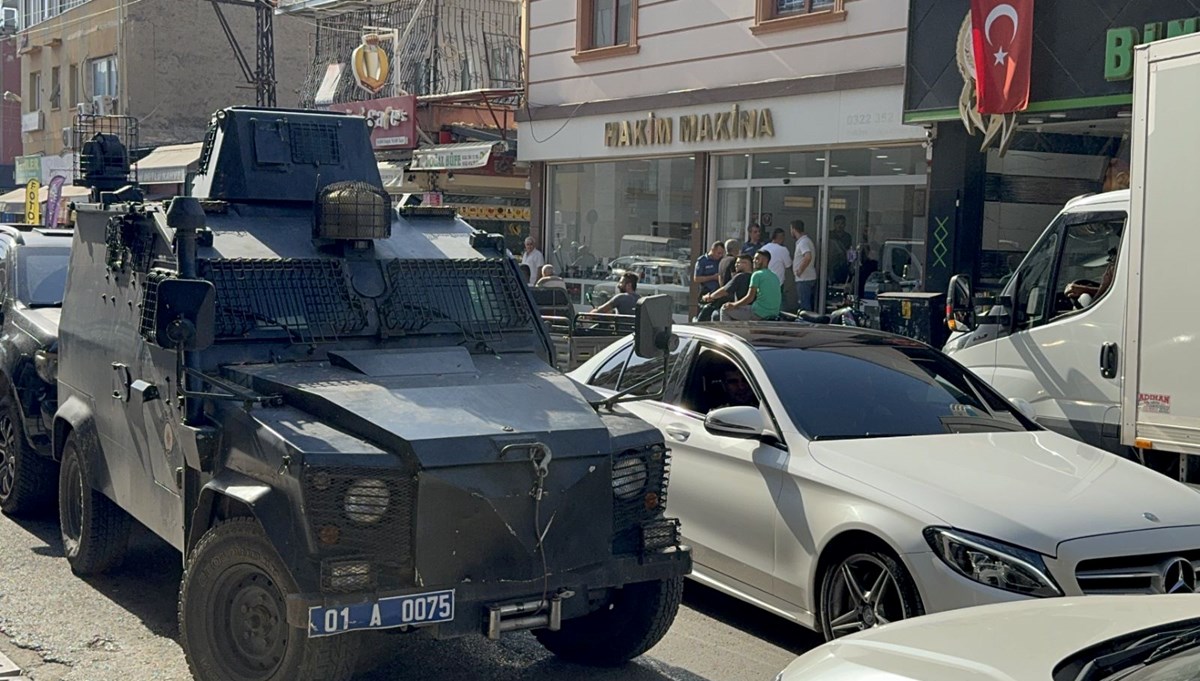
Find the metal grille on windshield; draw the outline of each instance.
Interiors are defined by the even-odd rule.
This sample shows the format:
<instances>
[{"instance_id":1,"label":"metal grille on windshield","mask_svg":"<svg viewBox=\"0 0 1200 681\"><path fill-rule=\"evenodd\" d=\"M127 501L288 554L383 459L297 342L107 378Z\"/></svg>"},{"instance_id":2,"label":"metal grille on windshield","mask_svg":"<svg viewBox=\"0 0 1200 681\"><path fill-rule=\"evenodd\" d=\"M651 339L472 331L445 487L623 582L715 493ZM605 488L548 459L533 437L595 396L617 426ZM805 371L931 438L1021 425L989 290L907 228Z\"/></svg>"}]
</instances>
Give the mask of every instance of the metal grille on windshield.
<instances>
[{"instance_id":1,"label":"metal grille on windshield","mask_svg":"<svg viewBox=\"0 0 1200 681\"><path fill-rule=\"evenodd\" d=\"M379 303L381 323L386 331L415 333L442 326L473 340L497 340L504 331L527 330L532 329L532 315L520 282L505 261L437 261L391 260L384 267L389 292Z\"/></svg>"}]
</instances>

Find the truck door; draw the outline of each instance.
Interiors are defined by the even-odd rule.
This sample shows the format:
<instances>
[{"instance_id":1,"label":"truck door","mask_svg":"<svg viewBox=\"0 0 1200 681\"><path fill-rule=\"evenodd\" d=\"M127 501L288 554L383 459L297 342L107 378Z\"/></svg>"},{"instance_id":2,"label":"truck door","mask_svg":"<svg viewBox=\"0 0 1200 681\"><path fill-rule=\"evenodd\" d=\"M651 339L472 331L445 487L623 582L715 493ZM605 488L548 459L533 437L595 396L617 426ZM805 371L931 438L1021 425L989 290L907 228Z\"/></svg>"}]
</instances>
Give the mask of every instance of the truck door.
<instances>
[{"instance_id":1,"label":"truck door","mask_svg":"<svg viewBox=\"0 0 1200 681\"><path fill-rule=\"evenodd\" d=\"M1038 421L1046 427L1094 445L1116 450L1118 434L1105 414L1120 403L1119 367L1104 365L1113 361L1112 347L1121 340L1125 301L1122 295L1125 271L1117 265L1127 214L1123 211L1066 213L1046 232L1022 265L1013 284L1015 315L1014 332L998 340L993 385L1007 397L1027 400L1036 408Z\"/></svg>"}]
</instances>

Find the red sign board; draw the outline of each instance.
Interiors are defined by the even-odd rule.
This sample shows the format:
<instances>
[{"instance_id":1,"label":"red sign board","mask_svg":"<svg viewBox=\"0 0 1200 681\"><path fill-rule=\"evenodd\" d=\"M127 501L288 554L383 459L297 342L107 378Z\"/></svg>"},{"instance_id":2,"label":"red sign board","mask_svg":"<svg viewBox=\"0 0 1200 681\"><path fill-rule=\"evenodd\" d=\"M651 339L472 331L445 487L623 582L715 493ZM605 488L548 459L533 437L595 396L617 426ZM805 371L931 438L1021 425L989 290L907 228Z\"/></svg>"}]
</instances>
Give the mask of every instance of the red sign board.
<instances>
[{"instance_id":1,"label":"red sign board","mask_svg":"<svg viewBox=\"0 0 1200 681\"><path fill-rule=\"evenodd\" d=\"M371 129L371 140L375 150L412 149L417 147L416 120L416 95L405 95L396 97L328 105L330 110L348 113L365 117Z\"/></svg>"}]
</instances>

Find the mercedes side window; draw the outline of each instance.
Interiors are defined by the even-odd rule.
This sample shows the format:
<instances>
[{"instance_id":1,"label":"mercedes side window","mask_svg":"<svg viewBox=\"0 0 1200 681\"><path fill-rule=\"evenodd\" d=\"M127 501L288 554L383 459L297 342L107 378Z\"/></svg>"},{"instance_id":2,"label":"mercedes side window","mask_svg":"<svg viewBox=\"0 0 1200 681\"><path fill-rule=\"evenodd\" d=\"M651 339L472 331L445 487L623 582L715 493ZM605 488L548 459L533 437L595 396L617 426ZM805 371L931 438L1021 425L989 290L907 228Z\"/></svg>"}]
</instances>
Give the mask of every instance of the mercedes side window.
<instances>
[{"instance_id":1,"label":"mercedes side window","mask_svg":"<svg viewBox=\"0 0 1200 681\"><path fill-rule=\"evenodd\" d=\"M1089 308L1109 292L1116 274L1117 258L1126 221L1124 214L1115 214L1082 216L1068 224L1064 232L1063 246L1057 268L1052 319Z\"/></svg>"},{"instance_id":2,"label":"mercedes side window","mask_svg":"<svg viewBox=\"0 0 1200 681\"><path fill-rule=\"evenodd\" d=\"M661 355L652 359L648 359L632 354L629 358L618 384L620 391L627 390L657 374L662 373L663 364ZM687 350L690 344L689 340L681 339L675 349L670 353L669 362L673 375L675 367L687 356ZM646 396L653 395L664 389L663 380L652 381L631 393L638 396Z\"/></svg>"},{"instance_id":3,"label":"mercedes side window","mask_svg":"<svg viewBox=\"0 0 1200 681\"><path fill-rule=\"evenodd\" d=\"M627 360L632 353L633 346L631 345L613 354L598 370L588 383L594 387L616 391Z\"/></svg>"},{"instance_id":4,"label":"mercedes side window","mask_svg":"<svg viewBox=\"0 0 1200 681\"><path fill-rule=\"evenodd\" d=\"M685 383L677 405L703 416L716 409L734 406L747 406L758 407L760 403L759 398L750 379L735 361L724 354L711 349L705 348L700 352Z\"/></svg>"},{"instance_id":5,"label":"mercedes side window","mask_svg":"<svg viewBox=\"0 0 1200 681\"><path fill-rule=\"evenodd\" d=\"M1045 323L1048 319L1049 302L1052 298L1050 291L1053 279L1053 271L1058 255L1062 228L1060 223L1054 226L1038 243L1030 253L1019 270L1014 302L1017 328L1024 329L1032 328Z\"/></svg>"}]
</instances>

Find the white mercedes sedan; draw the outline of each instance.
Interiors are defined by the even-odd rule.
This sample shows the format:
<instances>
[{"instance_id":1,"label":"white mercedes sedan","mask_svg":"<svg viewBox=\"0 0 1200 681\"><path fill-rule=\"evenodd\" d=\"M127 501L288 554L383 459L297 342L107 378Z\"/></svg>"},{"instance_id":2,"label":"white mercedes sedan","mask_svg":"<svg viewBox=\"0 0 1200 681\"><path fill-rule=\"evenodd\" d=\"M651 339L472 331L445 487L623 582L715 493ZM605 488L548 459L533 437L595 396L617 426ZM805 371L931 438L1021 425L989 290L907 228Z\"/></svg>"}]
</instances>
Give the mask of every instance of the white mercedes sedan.
<instances>
[{"instance_id":1,"label":"white mercedes sedan","mask_svg":"<svg viewBox=\"0 0 1200 681\"><path fill-rule=\"evenodd\" d=\"M1147 597L1110 596L1089 598L1069 598L988 606L930 616L917 621L876 629L828 643L801 656L777 677L777 681L962 681L966 679L992 680L1099 681L1181 681L1200 678L1200 597L1151 596Z\"/></svg>"},{"instance_id":2,"label":"white mercedes sedan","mask_svg":"<svg viewBox=\"0 0 1200 681\"><path fill-rule=\"evenodd\" d=\"M675 326L678 346L671 352L666 380L650 380L661 372L662 360L644 360L633 352L632 337L614 344L569 375L607 397L627 390L645 399L623 405L661 429L671 450L668 508L681 520L683 535L694 551L694 579L833 638L922 614L997 602L1075 595L1181 593L1195 591L1200 557L1200 493L1117 456L1039 428L977 377L935 349L904 338L848 327L758 324Z\"/></svg>"}]
</instances>

